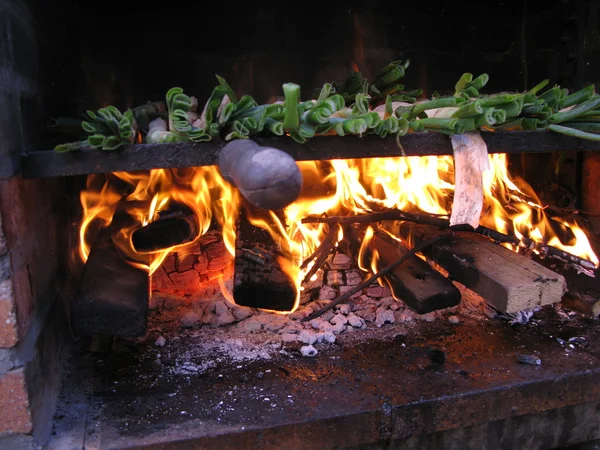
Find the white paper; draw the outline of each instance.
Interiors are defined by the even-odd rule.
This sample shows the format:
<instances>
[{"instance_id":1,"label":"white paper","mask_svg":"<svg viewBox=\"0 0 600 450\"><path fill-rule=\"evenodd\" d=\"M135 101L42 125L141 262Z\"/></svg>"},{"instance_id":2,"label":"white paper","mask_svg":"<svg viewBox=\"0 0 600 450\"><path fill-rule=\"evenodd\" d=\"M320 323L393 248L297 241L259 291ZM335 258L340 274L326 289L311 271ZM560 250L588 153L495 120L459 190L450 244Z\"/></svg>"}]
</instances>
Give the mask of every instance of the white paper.
<instances>
[{"instance_id":1,"label":"white paper","mask_svg":"<svg viewBox=\"0 0 600 450\"><path fill-rule=\"evenodd\" d=\"M455 190L450 222L450 226L468 224L474 228L478 227L483 205L483 171L490 170L487 147L479 132L470 132L459 135L453 135L451 139L454 153L455 183Z\"/></svg>"}]
</instances>

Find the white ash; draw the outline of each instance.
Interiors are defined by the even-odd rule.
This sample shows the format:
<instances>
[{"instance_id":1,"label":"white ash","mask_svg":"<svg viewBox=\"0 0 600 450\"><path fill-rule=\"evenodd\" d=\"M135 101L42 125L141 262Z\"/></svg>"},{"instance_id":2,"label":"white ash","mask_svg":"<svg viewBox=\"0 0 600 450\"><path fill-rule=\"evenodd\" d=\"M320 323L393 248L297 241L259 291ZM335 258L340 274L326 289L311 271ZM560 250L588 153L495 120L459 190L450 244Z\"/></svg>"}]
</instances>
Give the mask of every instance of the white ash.
<instances>
[{"instance_id":1,"label":"white ash","mask_svg":"<svg viewBox=\"0 0 600 450\"><path fill-rule=\"evenodd\" d=\"M202 323L206 325L219 325L217 321L217 317L215 313L213 312L207 311L204 315L202 319Z\"/></svg>"},{"instance_id":2,"label":"white ash","mask_svg":"<svg viewBox=\"0 0 600 450\"><path fill-rule=\"evenodd\" d=\"M287 317L283 316L278 316L275 318L276 319L271 321L264 325L264 329L271 331L277 331L283 328L288 324L289 320Z\"/></svg>"},{"instance_id":3,"label":"white ash","mask_svg":"<svg viewBox=\"0 0 600 450\"><path fill-rule=\"evenodd\" d=\"M304 307L303 307L288 315L288 317L292 320L297 321L295 320L300 320L312 313L313 311L312 307L309 305Z\"/></svg>"},{"instance_id":4,"label":"white ash","mask_svg":"<svg viewBox=\"0 0 600 450\"><path fill-rule=\"evenodd\" d=\"M332 325L335 325L336 323L340 323L340 322L345 325L348 321L348 318L345 316L341 314L336 314L329 320Z\"/></svg>"},{"instance_id":5,"label":"white ash","mask_svg":"<svg viewBox=\"0 0 600 450\"><path fill-rule=\"evenodd\" d=\"M394 297L388 296L383 298L378 302L379 307L380 306L389 307L397 301L393 298Z\"/></svg>"},{"instance_id":6,"label":"white ash","mask_svg":"<svg viewBox=\"0 0 600 450\"><path fill-rule=\"evenodd\" d=\"M253 315L253 312L251 308L245 307L237 307L232 310L233 314L236 319L236 320L240 321L249 317Z\"/></svg>"},{"instance_id":7,"label":"white ash","mask_svg":"<svg viewBox=\"0 0 600 450\"><path fill-rule=\"evenodd\" d=\"M339 305L338 306L338 310L340 313L341 314L345 315L349 315L351 311L351 309L349 305L345 304L341 304Z\"/></svg>"},{"instance_id":8,"label":"white ash","mask_svg":"<svg viewBox=\"0 0 600 450\"><path fill-rule=\"evenodd\" d=\"M304 330L299 334L298 339L299 341L304 343L310 345L314 344L317 340L317 333L311 330Z\"/></svg>"},{"instance_id":9,"label":"white ash","mask_svg":"<svg viewBox=\"0 0 600 450\"><path fill-rule=\"evenodd\" d=\"M375 322L376 326L380 328L386 323L395 323L395 319L394 312L388 309L384 306L380 306L376 312L376 317Z\"/></svg>"},{"instance_id":10,"label":"white ash","mask_svg":"<svg viewBox=\"0 0 600 450\"><path fill-rule=\"evenodd\" d=\"M317 355L318 353L317 349L311 345L306 345L308 346L302 346L300 350L302 355L302 356L309 357L313 357Z\"/></svg>"},{"instance_id":11,"label":"white ash","mask_svg":"<svg viewBox=\"0 0 600 450\"><path fill-rule=\"evenodd\" d=\"M366 325L365 320L361 317L358 316L353 313L350 313L347 318L348 320L348 324L352 327L358 328L362 328L366 327Z\"/></svg>"},{"instance_id":12,"label":"white ash","mask_svg":"<svg viewBox=\"0 0 600 450\"><path fill-rule=\"evenodd\" d=\"M401 302L397 301L394 301L389 307L392 311L396 311L400 310L404 308L404 306Z\"/></svg>"},{"instance_id":13,"label":"white ash","mask_svg":"<svg viewBox=\"0 0 600 450\"><path fill-rule=\"evenodd\" d=\"M339 287L340 291L340 295L342 295L349 291L354 289L356 287L352 286L341 286ZM360 290L354 294L352 294L350 298L353 299L355 299L361 296L362 294L362 292Z\"/></svg>"},{"instance_id":14,"label":"white ash","mask_svg":"<svg viewBox=\"0 0 600 450\"><path fill-rule=\"evenodd\" d=\"M345 303L338 305L321 316L308 322L300 322L309 315L319 310L336 298L356 285L353 280L362 280L362 273L355 268L324 271L317 277L327 281L328 272L336 274L333 278L334 282L345 281L348 285L332 286L325 284L313 288L312 298L317 298L290 314L279 314L236 305L224 299L218 291L207 298L153 295L154 308L150 316L167 325L153 328L148 335L153 348L161 353L156 357L168 373L187 376L209 370L218 370L221 365L234 361L238 365L244 361L250 362L259 359L268 359L279 353L291 355L298 351L298 345L304 345L306 355L313 355L350 332L359 340L364 330L383 330L387 327L406 327L419 326L413 322L441 320L459 324L465 316L480 319L485 316L485 301L462 286L463 302L455 307L422 315L417 314L400 301L393 298L388 288L376 284L356 293ZM180 335L193 340L194 345L180 345ZM178 349L178 354L173 362L174 349Z\"/></svg>"},{"instance_id":15,"label":"white ash","mask_svg":"<svg viewBox=\"0 0 600 450\"><path fill-rule=\"evenodd\" d=\"M401 312L400 317L400 322L412 322L414 319L414 315L409 312L405 310L406 311Z\"/></svg>"},{"instance_id":16,"label":"white ash","mask_svg":"<svg viewBox=\"0 0 600 450\"><path fill-rule=\"evenodd\" d=\"M433 322L436 318L436 316L432 313L425 313L427 314L418 315L419 319L424 321L427 322Z\"/></svg>"},{"instance_id":17,"label":"white ash","mask_svg":"<svg viewBox=\"0 0 600 450\"><path fill-rule=\"evenodd\" d=\"M295 342L299 340L299 336L297 334L283 333L281 336L282 341L285 343Z\"/></svg>"},{"instance_id":18,"label":"white ash","mask_svg":"<svg viewBox=\"0 0 600 450\"><path fill-rule=\"evenodd\" d=\"M329 321L333 318L335 314L332 310L329 310L322 314L320 318L325 321Z\"/></svg>"},{"instance_id":19,"label":"white ash","mask_svg":"<svg viewBox=\"0 0 600 450\"><path fill-rule=\"evenodd\" d=\"M279 334L298 334L304 329L303 326L296 322L292 320L289 320L285 327L279 330Z\"/></svg>"},{"instance_id":20,"label":"white ash","mask_svg":"<svg viewBox=\"0 0 600 450\"><path fill-rule=\"evenodd\" d=\"M319 294L319 300L331 300L335 299L338 295L337 291L332 287L327 285L325 285L320 289Z\"/></svg>"},{"instance_id":21,"label":"white ash","mask_svg":"<svg viewBox=\"0 0 600 450\"><path fill-rule=\"evenodd\" d=\"M332 344L336 342L336 335L332 332L324 332L319 334L319 341L328 343Z\"/></svg>"},{"instance_id":22,"label":"white ash","mask_svg":"<svg viewBox=\"0 0 600 450\"><path fill-rule=\"evenodd\" d=\"M201 311L191 310L181 317L180 323L182 327L186 328L190 328L199 326L202 322L203 317Z\"/></svg>"}]
</instances>

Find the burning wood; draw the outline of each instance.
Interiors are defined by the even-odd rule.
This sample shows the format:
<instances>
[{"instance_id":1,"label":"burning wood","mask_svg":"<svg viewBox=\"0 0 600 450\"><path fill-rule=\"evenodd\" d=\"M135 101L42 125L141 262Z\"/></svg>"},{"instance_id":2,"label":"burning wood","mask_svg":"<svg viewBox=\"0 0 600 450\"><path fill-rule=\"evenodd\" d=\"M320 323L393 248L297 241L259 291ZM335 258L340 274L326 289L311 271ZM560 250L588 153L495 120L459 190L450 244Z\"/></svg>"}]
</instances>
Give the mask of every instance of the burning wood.
<instances>
[{"instance_id":1,"label":"burning wood","mask_svg":"<svg viewBox=\"0 0 600 450\"><path fill-rule=\"evenodd\" d=\"M141 267L132 265L126 261L113 242L109 230L105 229L100 234L92 248L88 259L83 271L78 290L71 308L71 319L73 330L80 335L98 335L135 337L143 335L146 329L149 293L149 282L148 271Z\"/></svg>"},{"instance_id":2,"label":"burning wood","mask_svg":"<svg viewBox=\"0 0 600 450\"><path fill-rule=\"evenodd\" d=\"M149 253L166 250L172 247L190 242L198 237L200 230L197 216L191 211L186 211L178 210L176 211L166 211L159 213L159 218L151 223L136 230L132 234L132 244L135 251L141 253Z\"/></svg>"},{"instance_id":3,"label":"burning wood","mask_svg":"<svg viewBox=\"0 0 600 450\"><path fill-rule=\"evenodd\" d=\"M585 273L591 276L596 266L593 262L552 246L534 240L524 236L520 238L508 235L481 225L473 228L468 224L451 226L449 219L443 216L409 212L396 209L391 209L367 214L347 216L317 217L307 217L302 219L302 223L321 223L336 224L371 223L394 220L406 221L418 224L427 225L442 229L453 229L457 231L472 232L485 236L498 243L504 244L508 243L529 250L535 250L544 256L556 258L573 265L586 269Z\"/></svg>"},{"instance_id":4,"label":"burning wood","mask_svg":"<svg viewBox=\"0 0 600 450\"><path fill-rule=\"evenodd\" d=\"M233 296L236 303L241 306L256 307L283 312L292 311L297 307L299 294L293 273L294 267L293 263L265 228L257 226L261 223L264 227L273 229L277 226L274 222L274 218L269 214L252 206L247 202L242 202L243 210L239 213L236 240Z\"/></svg>"},{"instance_id":5,"label":"burning wood","mask_svg":"<svg viewBox=\"0 0 600 450\"><path fill-rule=\"evenodd\" d=\"M304 322L311 320L320 316L342 302L348 300L355 294L392 271L417 253L430 246L438 242L449 239L451 237L451 233L439 235L426 242L423 242L406 253L401 257L376 273L363 282L345 292L345 293L318 310L301 320Z\"/></svg>"},{"instance_id":6,"label":"burning wood","mask_svg":"<svg viewBox=\"0 0 600 450\"><path fill-rule=\"evenodd\" d=\"M566 290L566 282L562 276L525 257L493 243L475 234L463 233L456 233L450 241L431 246L422 252L449 272L450 276L483 297L498 310L508 313L512 313L535 307L559 302ZM388 223L384 225L389 231L405 240L410 240L417 246L434 236L439 235L439 231L431 227L403 222Z\"/></svg>"},{"instance_id":7,"label":"burning wood","mask_svg":"<svg viewBox=\"0 0 600 450\"><path fill-rule=\"evenodd\" d=\"M409 307L421 315L435 310L451 307L459 304L461 297L459 290L447 279L421 259L412 255L405 263L395 268L384 278L394 295L399 298ZM372 269L376 272L378 267L385 267L408 254L410 250L400 242L381 230L374 231L372 239L364 236L355 229L346 229L354 235L350 238L356 242L367 242L365 251L363 255L363 260L371 260Z\"/></svg>"}]
</instances>

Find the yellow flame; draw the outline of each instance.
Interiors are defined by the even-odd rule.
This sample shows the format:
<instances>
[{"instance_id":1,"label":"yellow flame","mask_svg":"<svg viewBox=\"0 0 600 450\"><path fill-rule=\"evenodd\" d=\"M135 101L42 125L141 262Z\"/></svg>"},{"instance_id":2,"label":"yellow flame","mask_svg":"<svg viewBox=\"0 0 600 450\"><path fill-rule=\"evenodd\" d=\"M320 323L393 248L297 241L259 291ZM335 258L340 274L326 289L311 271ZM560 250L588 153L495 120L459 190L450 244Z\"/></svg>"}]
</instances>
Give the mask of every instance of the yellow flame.
<instances>
[{"instance_id":1,"label":"yellow flame","mask_svg":"<svg viewBox=\"0 0 600 450\"><path fill-rule=\"evenodd\" d=\"M304 181L302 195L281 214L264 211L261 217L248 217L250 223L269 232L283 257L278 258L281 269L293 280L299 296L301 281L313 263L303 270L298 269L302 263L320 244L329 228L325 223L301 223L306 216L323 216L363 214L387 208L397 208L409 211L445 215L450 214L454 189L454 167L452 156L427 156L423 157L372 158L345 160L298 162ZM187 207L197 216L199 227L199 238L215 222L220 226L226 248L234 256L235 249L236 222L240 205L239 193L221 177L216 166L182 169L161 169L128 173L120 172L107 175L90 175L80 197L83 209L83 217L80 227L80 254L83 261L87 259L93 239L99 228L111 225L119 229L114 240L131 263L145 265L152 274L171 251L185 252L191 244L184 244L147 255L136 254L131 243L131 235L134 230L157 219L160 213L182 204ZM504 233L544 242L591 261L598 266L598 261L584 232L576 224L560 220L556 220L572 231L576 239L572 245L563 245L555 234L537 196L527 183L508 174L506 154L489 155L491 170L484 172L484 206L480 224ZM358 259L361 270L376 270L376 254L369 263L364 261L365 250L374 233L370 227L362 242ZM343 228L338 226L338 240L343 239Z\"/></svg>"}]
</instances>

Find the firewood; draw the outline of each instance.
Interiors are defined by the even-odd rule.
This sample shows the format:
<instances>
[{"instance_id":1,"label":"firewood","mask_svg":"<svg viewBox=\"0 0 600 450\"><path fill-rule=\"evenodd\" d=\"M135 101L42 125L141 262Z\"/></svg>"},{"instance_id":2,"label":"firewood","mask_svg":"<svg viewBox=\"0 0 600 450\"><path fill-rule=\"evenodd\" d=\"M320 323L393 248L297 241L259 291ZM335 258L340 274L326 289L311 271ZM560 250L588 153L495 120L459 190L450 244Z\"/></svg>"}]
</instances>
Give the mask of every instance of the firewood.
<instances>
[{"instance_id":1,"label":"firewood","mask_svg":"<svg viewBox=\"0 0 600 450\"><path fill-rule=\"evenodd\" d=\"M423 260L415 256L411 256L405 263L395 268L384 278L395 296L416 312L422 314L456 305L460 302L461 296L460 292L452 283ZM373 252L377 251L380 267L386 266L407 254L410 250L383 230L375 230L373 237L366 247L362 265L370 266L369 262L373 257ZM340 248L349 254L357 255L364 239L365 226L349 226L344 229L344 240L340 242Z\"/></svg>"},{"instance_id":2,"label":"firewood","mask_svg":"<svg viewBox=\"0 0 600 450\"><path fill-rule=\"evenodd\" d=\"M132 234L132 245L136 252L141 253L149 253L167 249L174 246L190 242L197 238L200 231L197 215L189 210L178 210L163 213L158 219L136 230Z\"/></svg>"},{"instance_id":3,"label":"firewood","mask_svg":"<svg viewBox=\"0 0 600 450\"><path fill-rule=\"evenodd\" d=\"M450 241L437 244L423 251L424 254L449 272L451 278L463 284L484 298L499 311L511 313L559 302L566 290L566 283L564 277L521 255L493 243L481 236L471 233L457 232ZM437 235L441 232L432 227L412 224L407 222L386 222L384 227L395 235L416 245Z\"/></svg>"},{"instance_id":4,"label":"firewood","mask_svg":"<svg viewBox=\"0 0 600 450\"><path fill-rule=\"evenodd\" d=\"M265 229L252 225L249 219L252 217L269 223L273 222L272 216L265 211L250 205L248 201L243 201L240 208L236 233L236 252L235 256L233 297L237 305L280 311L292 311L296 301L296 288L294 282L282 269L282 260L287 259L291 265L290 256L285 254L283 250L279 250L277 244Z\"/></svg>"},{"instance_id":5,"label":"firewood","mask_svg":"<svg viewBox=\"0 0 600 450\"><path fill-rule=\"evenodd\" d=\"M80 335L98 335L136 337L144 334L146 330L149 298L149 275L147 271L128 263L113 242L109 230L105 229L100 234L92 248L88 259L84 267L78 289L71 308L71 321L74 332Z\"/></svg>"},{"instance_id":6,"label":"firewood","mask_svg":"<svg viewBox=\"0 0 600 450\"><path fill-rule=\"evenodd\" d=\"M380 270L366 280L350 289L343 294L320 309L312 313L300 321L302 322L306 322L318 317L340 303L349 299L356 293L369 286L380 278L388 274L397 267L401 265L412 256L437 243L450 239L453 233L447 233L445 234L440 234L427 241L422 242L421 244L413 248L397 260Z\"/></svg>"},{"instance_id":7,"label":"firewood","mask_svg":"<svg viewBox=\"0 0 600 450\"><path fill-rule=\"evenodd\" d=\"M454 284L434 269L426 262L416 256L412 256L402 265L395 268L385 277L393 293L398 297L408 306L419 314L424 314L432 311L459 305L461 298L461 294ZM409 249L383 231L379 230L374 233L373 238L369 244L367 258L376 250L379 256L379 267L387 266L408 253Z\"/></svg>"}]
</instances>

